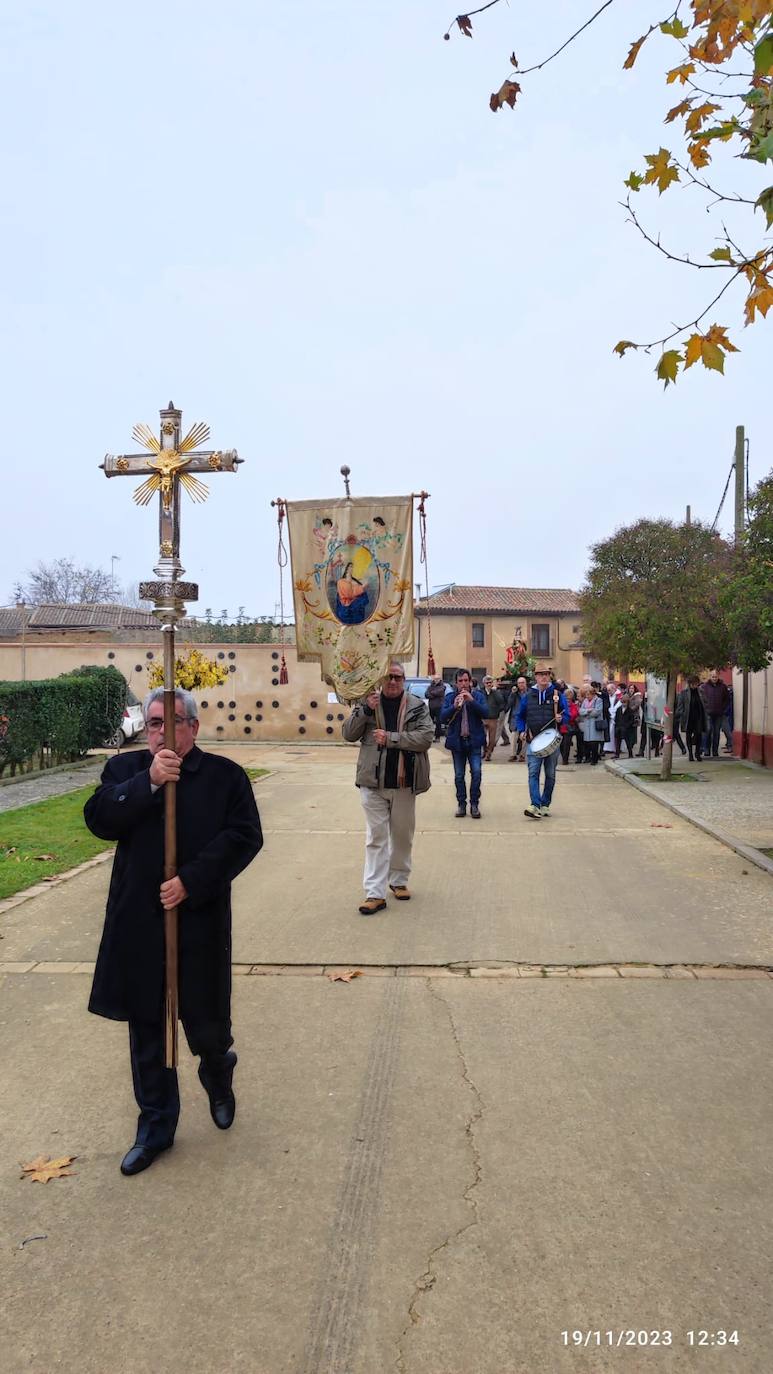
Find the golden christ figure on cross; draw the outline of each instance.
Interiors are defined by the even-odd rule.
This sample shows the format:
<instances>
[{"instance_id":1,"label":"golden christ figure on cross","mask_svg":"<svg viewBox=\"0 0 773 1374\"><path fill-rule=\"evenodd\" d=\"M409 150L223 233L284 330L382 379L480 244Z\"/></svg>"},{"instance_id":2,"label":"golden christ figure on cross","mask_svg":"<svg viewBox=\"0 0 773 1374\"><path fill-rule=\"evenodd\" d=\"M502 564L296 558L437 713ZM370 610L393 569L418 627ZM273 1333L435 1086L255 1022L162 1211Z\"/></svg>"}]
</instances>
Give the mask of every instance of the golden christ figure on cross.
<instances>
[{"instance_id":1,"label":"golden christ figure on cross","mask_svg":"<svg viewBox=\"0 0 773 1374\"><path fill-rule=\"evenodd\" d=\"M137 505L147 505L155 494L159 492L159 564L153 569L163 581L176 581L185 572L180 563L180 535L179 492L181 484L194 501L205 501L209 490L193 473L234 472L242 461L235 450L197 450L197 444L206 443L210 433L209 426L200 422L194 424L184 438L180 438L182 412L171 403L161 413L160 439L144 424L135 425L132 437L148 451L142 454L106 455L101 466L107 476L147 476L146 480L133 493ZM197 592L192 596L183 593L183 600L196 600Z\"/></svg>"}]
</instances>

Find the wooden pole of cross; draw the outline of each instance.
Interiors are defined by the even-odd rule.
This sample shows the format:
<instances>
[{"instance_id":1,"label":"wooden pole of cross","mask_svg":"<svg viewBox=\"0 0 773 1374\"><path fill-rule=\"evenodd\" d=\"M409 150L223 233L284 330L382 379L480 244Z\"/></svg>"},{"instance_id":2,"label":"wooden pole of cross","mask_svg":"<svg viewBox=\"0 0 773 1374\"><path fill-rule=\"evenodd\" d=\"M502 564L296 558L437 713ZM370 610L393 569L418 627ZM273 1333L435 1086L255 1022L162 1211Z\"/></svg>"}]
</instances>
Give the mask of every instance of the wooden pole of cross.
<instances>
[{"instance_id":1,"label":"wooden pole of cross","mask_svg":"<svg viewBox=\"0 0 773 1374\"><path fill-rule=\"evenodd\" d=\"M181 580L185 571L180 562L180 486L184 487L194 501L205 501L209 491L194 473L235 472L242 461L235 450L221 451L197 448L209 439L209 426L199 422L181 439L182 412L171 403L161 411L159 438L144 424L135 425L132 436L146 451L140 454L106 455L101 466L106 476L141 476L147 479L133 492L136 504L145 506L159 494L159 555L154 570L158 581L140 583L140 597L154 603L154 614L161 623L163 639L164 693L164 746L175 749L175 628L186 613L185 602L198 600L198 585ZM164 912L165 946L165 1066L178 1066L178 943L179 907ZM177 876L176 783L164 784L164 881Z\"/></svg>"}]
</instances>

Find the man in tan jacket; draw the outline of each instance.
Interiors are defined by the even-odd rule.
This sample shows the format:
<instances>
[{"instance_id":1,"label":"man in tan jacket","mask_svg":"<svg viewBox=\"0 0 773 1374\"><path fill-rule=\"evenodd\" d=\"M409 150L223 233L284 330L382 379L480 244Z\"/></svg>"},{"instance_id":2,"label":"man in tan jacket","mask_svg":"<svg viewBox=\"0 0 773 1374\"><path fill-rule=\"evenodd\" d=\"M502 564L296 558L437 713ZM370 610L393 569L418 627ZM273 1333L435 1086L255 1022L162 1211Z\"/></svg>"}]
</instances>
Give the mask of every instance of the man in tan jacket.
<instances>
[{"instance_id":1,"label":"man in tan jacket","mask_svg":"<svg viewBox=\"0 0 773 1374\"><path fill-rule=\"evenodd\" d=\"M405 691L405 671L400 663L392 662L379 690L375 690L356 706L341 729L345 741L361 743L356 777L366 821L366 842L364 876L365 899L358 908L362 915L372 915L386 908L387 886L399 902L409 900L411 895L407 885L412 866L412 847L415 825L415 797L430 787L428 751L434 739L434 728L426 700Z\"/></svg>"}]
</instances>

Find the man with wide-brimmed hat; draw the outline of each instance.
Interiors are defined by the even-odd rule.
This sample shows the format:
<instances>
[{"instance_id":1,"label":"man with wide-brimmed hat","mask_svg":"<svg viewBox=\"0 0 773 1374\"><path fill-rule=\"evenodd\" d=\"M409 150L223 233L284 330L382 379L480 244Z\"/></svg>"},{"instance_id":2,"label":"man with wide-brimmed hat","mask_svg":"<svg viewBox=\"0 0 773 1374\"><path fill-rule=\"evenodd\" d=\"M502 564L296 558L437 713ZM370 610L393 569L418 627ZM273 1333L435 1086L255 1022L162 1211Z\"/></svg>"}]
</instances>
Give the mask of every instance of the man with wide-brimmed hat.
<instances>
[{"instance_id":1,"label":"man with wide-brimmed hat","mask_svg":"<svg viewBox=\"0 0 773 1374\"><path fill-rule=\"evenodd\" d=\"M521 699L515 720L517 730L525 734L527 741L526 755L530 802L524 813L529 819L541 819L549 816L559 754L560 735L553 752L542 755L535 754L531 745L537 736L552 726L558 732L562 723L568 726L569 712L566 697L551 680L551 666L541 661L534 667L535 683ZM544 768L544 779L541 787L540 776Z\"/></svg>"}]
</instances>

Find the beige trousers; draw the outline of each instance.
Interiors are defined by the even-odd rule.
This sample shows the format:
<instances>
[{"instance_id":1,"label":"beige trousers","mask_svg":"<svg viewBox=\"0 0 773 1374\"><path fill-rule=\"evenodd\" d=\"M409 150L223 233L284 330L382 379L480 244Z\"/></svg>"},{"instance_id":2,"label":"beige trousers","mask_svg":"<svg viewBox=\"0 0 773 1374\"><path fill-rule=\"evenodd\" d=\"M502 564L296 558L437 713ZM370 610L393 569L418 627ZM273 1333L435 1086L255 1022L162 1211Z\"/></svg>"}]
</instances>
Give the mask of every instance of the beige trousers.
<instances>
[{"instance_id":1,"label":"beige trousers","mask_svg":"<svg viewBox=\"0 0 773 1374\"><path fill-rule=\"evenodd\" d=\"M415 795L409 788L381 789L360 787L360 794L366 822L366 839L363 883L366 897L386 898L388 886L406 886L411 872L412 845L415 827Z\"/></svg>"},{"instance_id":2,"label":"beige trousers","mask_svg":"<svg viewBox=\"0 0 773 1374\"><path fill-rule=\"evenodd\" d=\"M497 742L497 734L499 727L499 719L487 719L483 722L486 732L486 744L484 757L490 759Z\"/></svg>"}]
</instances>

